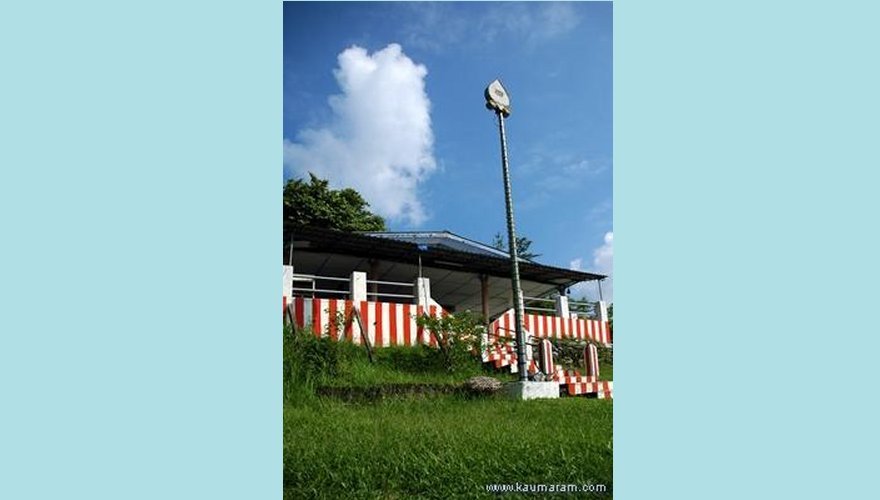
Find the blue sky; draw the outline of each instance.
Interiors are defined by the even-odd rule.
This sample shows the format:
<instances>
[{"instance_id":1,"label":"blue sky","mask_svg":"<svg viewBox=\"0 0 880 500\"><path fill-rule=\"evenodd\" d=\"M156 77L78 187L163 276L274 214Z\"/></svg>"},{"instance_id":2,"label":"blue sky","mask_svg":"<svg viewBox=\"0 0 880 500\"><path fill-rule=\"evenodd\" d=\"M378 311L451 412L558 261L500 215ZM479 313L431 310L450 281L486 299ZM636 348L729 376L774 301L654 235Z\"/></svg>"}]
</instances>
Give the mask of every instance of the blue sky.
<instances>
[{"instance_id":1,"label":"blue sky","mask_svg":"<svg viewBox=\"0 0 880 500\"><path fill-rule=\"evenodd\" d=\"M498 132L493 114L484 107L483 88L498 77L510 93L513 113L506 121L517 233L531 238L540 263L611 274L613 257L612 196L612 7L610 2L446 3L406 2L383 3L289 2L284 4L284 178L312 172L329 179L334 187L352 187L360 191L387 222L390 230L447 230L488 244L499 231L506 236ZM595 286L581 291L595 297Z\"/></svg>"}]
</instances>

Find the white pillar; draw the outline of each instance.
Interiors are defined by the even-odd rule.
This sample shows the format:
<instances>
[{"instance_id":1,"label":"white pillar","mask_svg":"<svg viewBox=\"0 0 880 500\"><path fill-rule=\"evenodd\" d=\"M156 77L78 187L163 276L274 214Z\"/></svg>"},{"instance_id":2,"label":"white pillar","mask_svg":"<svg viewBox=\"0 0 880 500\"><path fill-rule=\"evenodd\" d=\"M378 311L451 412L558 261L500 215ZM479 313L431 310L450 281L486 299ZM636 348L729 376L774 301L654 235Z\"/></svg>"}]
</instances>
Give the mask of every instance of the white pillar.
<instances>
[{"instance_id":1,"label":"white pillar","mask_svg":"<svg viewBox=\"0 0 880 500\"><path fill-rule=\"evenodd\" d=\"M560 294L556 299L556 317L566 318L570 317L570 313L568 300L567 296Z\"/></svg>"},{"instance_id":2,"label":"white pillar","mask_svg":"<svg viewBox=\"0 0 880 500\"><path fill-rule=\"evenodd\" d=\"M414 289L415 303L420 306L427 308L431 303L430 282L430 278L417 278L414 284Z\"/></svg>"},{"instance_id":3,"label":"white pillar","mask_svg":"<svg viewBox=\"0 0 880 500\"><path fill-rule=\"evenodd\" d=\"M353 302L367 301L367 278L366 273L355 271L351 273L350 284L350 297Z\"/></svg>"},{"instance_id":4,"label":"white pillar","mask_svg":"<svg viewBox=\"0 0 880 500\"><path fill-rule=\"evenodd\" d=\"M597 317L598 321L607 322L608 318L607 309L605 301L598 301L596 309Z\"/></svg>"},{"instance_id":5,"label":"white pillar","mask_svg":"<svg viewBox=\"0 0 880 500\"><path fill-rule=\"evenodd\" d=\"M416 281L414 285L415 289L416 304L420 305L426 309L431 305L431 278L416 278Z\"/></svg>"},{"instance_id":6,"label":"white pillar","mask_svg":"<svg viewBox=\"0 0 880 500\"><path fill-rule=\"evenodd\" d=\"M282 293L283 297L292 297L293 279L293 267L289 265L283 265L282 282Z\"/></svg>"}]
</instances>

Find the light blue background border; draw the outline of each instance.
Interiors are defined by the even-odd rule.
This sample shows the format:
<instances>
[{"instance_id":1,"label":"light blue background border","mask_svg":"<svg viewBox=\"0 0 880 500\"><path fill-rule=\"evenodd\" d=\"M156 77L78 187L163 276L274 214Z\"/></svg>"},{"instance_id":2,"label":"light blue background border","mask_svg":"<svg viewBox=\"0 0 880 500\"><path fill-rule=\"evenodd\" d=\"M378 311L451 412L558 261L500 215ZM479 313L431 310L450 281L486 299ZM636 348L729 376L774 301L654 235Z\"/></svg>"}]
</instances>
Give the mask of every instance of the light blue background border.
<instances>
[{"instance_id":1,"label":"light blue background border","mask_svg":"<svg viewBox=\"0 0 880 500\"><path fill-rule=\"evenodd\" d=\"M278 225L281 154L281 4L274 2L213 2L24 4L0 11L0 53L3 61L0 208L3 231L0 368L3 424L0 428L0 498L278 498L281 493L280 341L278 327ZM871 496L877 438L872 381L877 379L873 316L877 278L877 77L878 13L873 3L733 2L615 1L615 211L616 277L615 491L617 498L854 498Z\"/></svg>"},{"instance_id":2,"label":"light blue background border","mask_svg":"<svg viewBox=\"0 0 880 500\"><path fill-rule=\"evenodd\" d=\"M872 480L876 466L876 319L878 179L878 18L876 3L641 1L615 1L615 356L615 496L620 499L863 498L877 496Z\"/></svg>"},{"instance_id":3,"label":"light blue background border","mask_svg":"<svg viewBox=\"0 0 880 500\"><path fill-rule=\"evenodd\" d=\"M3 270L0 361L2 392L0 498L279 499L282 481L281 349L279 281L282 79L282 6L280 2L85 2L28 3L0 8L0 60L3 64L0 207L3 219Z\"/></svg>"}]
</instances>

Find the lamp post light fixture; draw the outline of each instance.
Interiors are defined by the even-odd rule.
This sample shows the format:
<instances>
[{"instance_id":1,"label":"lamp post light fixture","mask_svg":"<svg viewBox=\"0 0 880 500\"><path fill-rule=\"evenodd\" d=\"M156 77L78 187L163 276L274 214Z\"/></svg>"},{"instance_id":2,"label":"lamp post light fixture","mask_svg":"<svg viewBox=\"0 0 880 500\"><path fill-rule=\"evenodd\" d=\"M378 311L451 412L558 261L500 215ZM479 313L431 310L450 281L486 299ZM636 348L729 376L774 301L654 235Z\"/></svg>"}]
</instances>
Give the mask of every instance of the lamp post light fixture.
<instances>
[{"instance_id":1,"label":"lamp post light fixture","mask_svg":"<svg viewBox=\"0 0 880 500\"><path fill-rule=\"evenodd\" d=\"M505 195L509 251L512 264L511 274L512 288L514 303L516 350L517 356L517 366L520 380L524 381L528 379L526 362L525 337L523 323L523 298L521 290L512 199L505 130L504 119L510 115L510 102L508 93L503 87L500 81L496 79L488 85L485 91L486 107L495 112L498 118L501 147L502 166Z\"/></svg>"}]
</instances>

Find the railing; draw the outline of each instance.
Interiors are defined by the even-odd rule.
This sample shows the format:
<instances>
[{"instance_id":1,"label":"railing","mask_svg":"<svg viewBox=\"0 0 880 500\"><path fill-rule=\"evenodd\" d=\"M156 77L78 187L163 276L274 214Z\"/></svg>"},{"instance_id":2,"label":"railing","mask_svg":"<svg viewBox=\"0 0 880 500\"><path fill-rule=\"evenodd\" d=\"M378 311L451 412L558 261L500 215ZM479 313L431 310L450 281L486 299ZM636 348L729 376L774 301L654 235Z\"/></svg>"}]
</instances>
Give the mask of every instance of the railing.
<instances>
[{"instance_id":1,"label":"railing","mask_svg":"<svg viewBox=\"0 0 880 500\"><path fill-rule=\"evenodd\" d=\"M556 304L556 300L547 298L523 296L524 304L523 308L526 310L535 311L549 312L555 314L557 312L556 308L549 308L539 307L527 304L525 302L547 302L552 304Z\"/></svg>"},{"instance_id":2,"label":"railing","mask_svg":"<svg viewBox=\"0 0 880 500\"><path fill-rule=\"evenodd\" d=\"M595 312L599 302L583 301L577 301L568 299L568 304L569 312L576 315L580 318L589 319L596 319L599 315ZM550 313L555 316L559 312L555 307L543 307L529 303L539 302L550 303L556 305L558 299L554 298L538 297L523 296L524 302L524 309L527 311L537 311L540 313Z\"/></svg>"},{"instance_id":3,"label":"railing","mask_svg":"<svg viewBox=\"0 0 880 500\"><path fill-rule=\"evenodd\" d=\"M570 312L584 318L593 319L597 318L596 308L598 307L598 302L569 300L569 308Z\"/></svg>"},{"instance_id":4,"label":"railing","mask_svg":"<svg viewBox=\"0 0 880 500\"><path fill-rule=\"evenodd\" d=\"M349 283L349 278L342 278L325 276L302 274L294 274L292 280L295 283L311 283L311 287L292 287L291 289L294 293L298 292L301 294L306 293L311 295L311 298L315 298L315 294L319 293L326 294L334 294L346 297L349 295L349 290L345 289L344 290L324 288L318 288L316 284L318 281L337 282L342 282Z\"/></svg>"},{"instance_id":5,"label":"railing","mask_svg":"<svg viewBox=\"0 0 880 500\"><path fill-rule=\"evenodd\" d=\"M306 274L294 274L291 281L295 285L305 283L309 286L292 286L291 290L294 295L319 298L322 294L347 299L351 298L350 286L351 278L346 278ZM394 287L412 290L415 283L374 280L365 280L367 287L374 287L373 290L368 290L365 294L372 300L381 300L387 298L413 300L416 296L412 293L393 293L386 290ZM346 283L345 288L333 288L331 283Z\"/></svg>"},{"instance_id":6,"label":"railing","mask_svg":"<svg viewBox=\"0 0 880 500\"><path fill-rule=\"evenodd\" d=\"M412 289L414 283L397 282L374 280L366 280L367 285L372 285L392 287L403 287ZM375 292L368 291L366 296L381 297L389 297L396 298L415 299L415 294L406 294Z\"/></svg>"}]
</instances>

